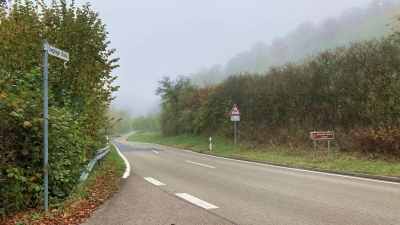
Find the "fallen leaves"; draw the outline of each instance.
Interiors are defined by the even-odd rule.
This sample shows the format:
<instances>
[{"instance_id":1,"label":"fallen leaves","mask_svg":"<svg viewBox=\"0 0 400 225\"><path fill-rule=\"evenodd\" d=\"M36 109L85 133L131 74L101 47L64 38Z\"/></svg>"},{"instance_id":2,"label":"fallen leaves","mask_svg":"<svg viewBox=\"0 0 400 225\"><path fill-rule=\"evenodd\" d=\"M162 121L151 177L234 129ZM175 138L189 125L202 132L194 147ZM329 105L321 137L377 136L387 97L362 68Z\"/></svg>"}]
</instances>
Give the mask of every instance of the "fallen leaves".
<instances>
[{"instance_id":1,"label":"fallen leaves","mask_svg":"<svg viewBox=\"0 0 400 225\"><path fill-rule=\"evenodd\" d=\"M48 216L44 212L36 209L28 209L23 213L17 214L5 221L0 221L1 225L27 224L38 225L63 225L80 224L84 222L89 218L91 213L94 211L108 199L112 197L118 190L117 181L119 180L120 176L113 171L107 170L100 170L100 174L91 187L87 198L76 198L65 203L57 208L52 208L48 210Z\"/></svg>"}]
</instances>

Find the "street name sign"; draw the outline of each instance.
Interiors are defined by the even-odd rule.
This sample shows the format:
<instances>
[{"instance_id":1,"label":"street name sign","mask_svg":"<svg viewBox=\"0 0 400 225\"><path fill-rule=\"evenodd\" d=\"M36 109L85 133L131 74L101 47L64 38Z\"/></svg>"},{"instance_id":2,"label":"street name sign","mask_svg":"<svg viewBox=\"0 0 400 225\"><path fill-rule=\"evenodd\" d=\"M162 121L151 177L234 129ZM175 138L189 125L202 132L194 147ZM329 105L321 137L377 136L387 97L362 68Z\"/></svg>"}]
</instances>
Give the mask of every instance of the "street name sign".
<instances>
[{"instance_id":1,"label":"street name sign","mask_svg":"<svg viewBox=\"0 0 400 225\"><path fill-rule=\"evenodd\" d=\"M66 61L69 61L69 53L57 48L56 48L53 46L47 44L47 46L45 43L44 48L44 50L47 50L50 55L57 57Z\"/></svg>"}]
</instances>

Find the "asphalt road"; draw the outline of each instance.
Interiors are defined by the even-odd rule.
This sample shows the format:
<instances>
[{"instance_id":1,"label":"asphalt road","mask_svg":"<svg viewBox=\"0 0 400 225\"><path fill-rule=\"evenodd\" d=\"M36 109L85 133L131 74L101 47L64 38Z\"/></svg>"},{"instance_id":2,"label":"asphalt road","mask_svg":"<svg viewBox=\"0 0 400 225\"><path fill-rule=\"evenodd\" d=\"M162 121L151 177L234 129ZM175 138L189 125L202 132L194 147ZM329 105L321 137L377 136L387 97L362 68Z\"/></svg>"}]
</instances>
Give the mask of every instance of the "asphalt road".
<instances>
[{"instance_id":1,"label":"asphalt road","mask_svg":"<svg viewBox=\"0 0 400 225\"><path fill-rule=\"evenodd\" d=\"M394 183L295 169L214 157L191 152L153 144L120 141L116 145L129 162L131 167L131 174L149 187L156 187L158 191L153 197L159 199L158 195L170 198L183 206L171 217L179 215L179 211L193 207L188 220L179 222L154 222L154 224L283 224L400 224L400 183ZM122 187L120 197L123 203L124 195L134 195L138 190L133 188L129 189ZM106 218L107 208L103 208L98 214L94 214L92 221L97 217ZM120 220L117 224L135 224L137 223ZM125 207L120 207L118 212L129 213ZM148 197L150 202L154 200L151 193ZM152 190L144 188L142 194ZM211 219L205 222L201 218ZM142 224L151 224L150 220ZM158 207L164 203L158 202Z\"/></svg>"}]
</instances>

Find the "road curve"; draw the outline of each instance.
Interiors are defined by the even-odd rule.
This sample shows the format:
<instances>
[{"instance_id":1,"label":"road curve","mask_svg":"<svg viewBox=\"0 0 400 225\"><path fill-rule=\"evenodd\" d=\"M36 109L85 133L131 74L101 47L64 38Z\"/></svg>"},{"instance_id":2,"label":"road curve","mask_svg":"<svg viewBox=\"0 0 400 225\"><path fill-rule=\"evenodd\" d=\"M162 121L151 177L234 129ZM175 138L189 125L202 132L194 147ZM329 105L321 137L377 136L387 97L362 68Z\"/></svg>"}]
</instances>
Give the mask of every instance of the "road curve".
<instances>
[{"instance_id":1,"label":"road curve","mask_svg":"<svg viewBox=\"0 0 400 225\"><path fill-rule=\"evenodd\" d=\"M209 156L154 144L129 142L121 140L116 145L129 162L133 174L152 187L156 187L164 193L185 204L197 207L201 211L213 216L219 220L207 224L350 224L400 224L400 184L396 183L359 178L295 169L274 166ZM138 190L130 189L131 194ZM198 224L193 220L192 224Z\"/></svg>"}]
</instances>

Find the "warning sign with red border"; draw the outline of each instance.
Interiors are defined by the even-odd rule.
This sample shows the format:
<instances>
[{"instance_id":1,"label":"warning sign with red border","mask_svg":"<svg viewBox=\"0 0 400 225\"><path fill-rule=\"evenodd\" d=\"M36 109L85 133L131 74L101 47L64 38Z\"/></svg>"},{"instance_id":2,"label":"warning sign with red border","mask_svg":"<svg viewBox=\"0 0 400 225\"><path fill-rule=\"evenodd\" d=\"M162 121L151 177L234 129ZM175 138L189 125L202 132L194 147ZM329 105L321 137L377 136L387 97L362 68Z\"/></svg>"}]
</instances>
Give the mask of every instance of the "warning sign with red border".
<instances>
[{"instance_id":1,"label":"warning sign with red border","mask_svg":"<svg viewBox=\"0 0 400 225\"><path fill-rule=\"evenodd\" d=\"M241 115L240 111L235 103L232 109L231 108L230 116L240 116Z\"/></svg>"}]
</instances>

